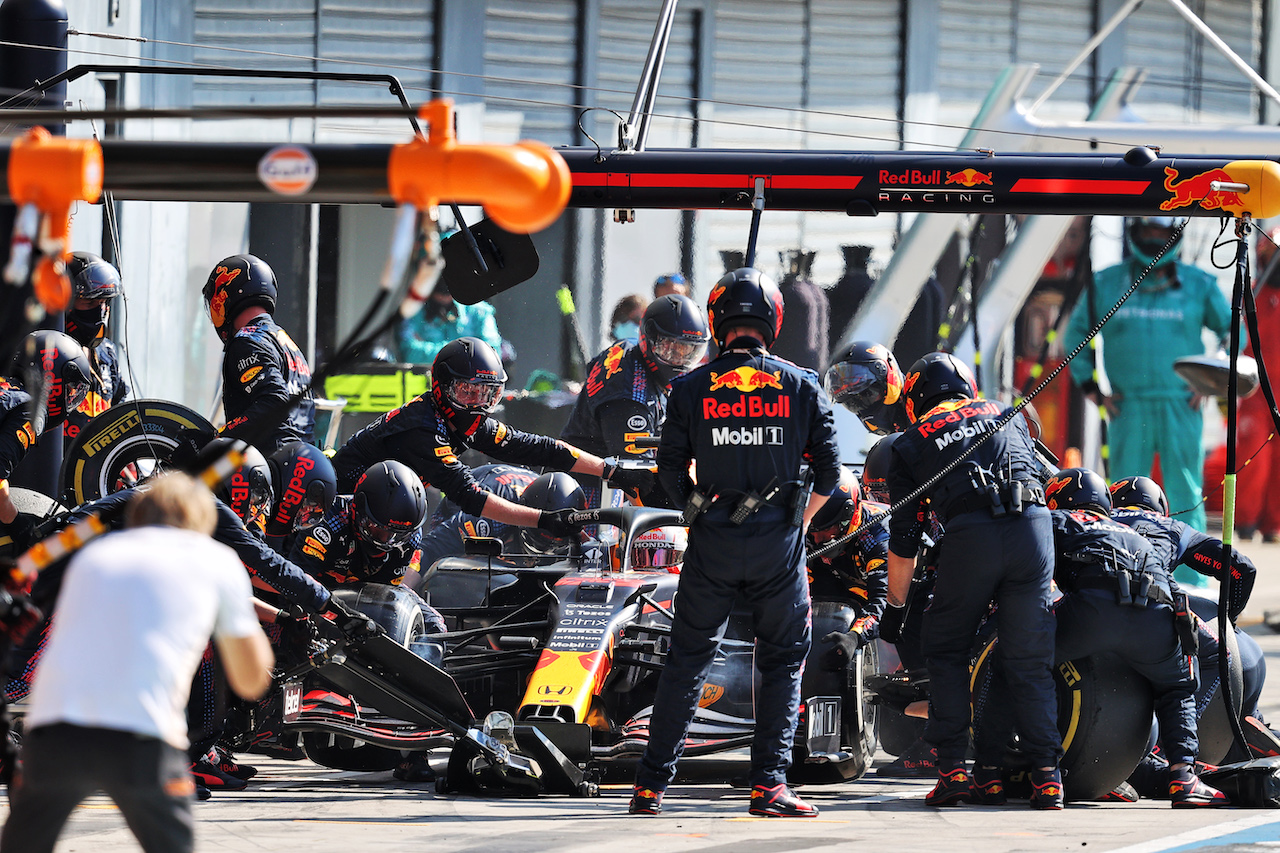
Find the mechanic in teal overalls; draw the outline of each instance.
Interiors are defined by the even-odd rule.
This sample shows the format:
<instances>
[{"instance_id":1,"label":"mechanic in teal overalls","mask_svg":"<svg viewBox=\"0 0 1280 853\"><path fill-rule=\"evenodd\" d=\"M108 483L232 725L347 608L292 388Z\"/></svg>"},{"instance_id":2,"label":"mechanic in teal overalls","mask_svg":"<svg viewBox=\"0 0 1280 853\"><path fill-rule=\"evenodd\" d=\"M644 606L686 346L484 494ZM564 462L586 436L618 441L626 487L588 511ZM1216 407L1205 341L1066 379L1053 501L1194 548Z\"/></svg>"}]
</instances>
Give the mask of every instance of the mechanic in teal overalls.
<instances>
[{"instance_id":1,"label":"mechanic in teal overalls","mask_svg":"<svg viewBox=\"0 0 1280 853\"><path fill-rule=\"evenodd\" d=\"M1201 498L1204 457L1202 401L1172 369L1175 358L1205 353L1201 329L1208 328L1224 341L1229 333L1230 307L1213 274L1177 261L1178 245L1174 243L1103 330L1105 370L1113 393L1103 396L1090 352L1071 362L1071 374L1089 398L1106 409L1110 416L1108 469L1121 475L1146 474L1152 471L1153 457L1158 453L1164 488L1176 517L1203 532L1206 520ZM1173 216L1130 219L1126 224L1127 260L1096 273L1091 306L1083 299L1071 316L1063 344L1068 352L1084 338L1094 323L1113 306L1174 233L1179 223ZM1180 569L1177 581L1197 585L1194 573L1184 580Z\"/></svg>"}]
</instances>

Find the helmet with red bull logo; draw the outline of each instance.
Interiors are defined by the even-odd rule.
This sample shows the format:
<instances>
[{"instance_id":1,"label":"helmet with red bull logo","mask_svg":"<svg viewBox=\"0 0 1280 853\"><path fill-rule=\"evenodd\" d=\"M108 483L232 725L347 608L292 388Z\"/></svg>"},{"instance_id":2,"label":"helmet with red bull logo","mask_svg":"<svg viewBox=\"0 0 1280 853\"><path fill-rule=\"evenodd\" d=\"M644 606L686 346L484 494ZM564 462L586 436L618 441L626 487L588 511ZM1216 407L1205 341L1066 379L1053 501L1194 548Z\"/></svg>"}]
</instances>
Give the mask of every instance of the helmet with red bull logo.
<instances>
[{"instance_id":1,"label":"helmet with red bull logo","mask_svg":"<svg viewBox=\"0 0 1280 853\"><path fill-rule=\"evenodd\" d=\"M270 470L265 457L254 447L245 445L242 462L213 491L215 496L234 511L248 529L261 533L273 504L273 495ZM177 438L177 442L165 461L167 466L195 474L224 455L236 441L225 436L212 436L198 428L182 429Z\"/></svg>"},{"instance_id":2,"label":"helmet with red bull logo","mask_svg":"<svg viewBox=\"0 0 1280 853\"><path fill-rule=\"evenodd\" d=\"M1092 470L1084 468L1070 468L1061 470L1048 480L1045 487L1046 504L1049 509L1064 510L1073 509L1090 510L1105 516L1110 516L1112 506L1110 493L1106 484L1102 477Z\"/></svg>"},{"instance_id":3,"label":"helmet with red bull logo","mask_svg":"<svg viewBox=\"0 0 1280 853\"><path fill-rule=\"evenodd\" d=\"M1167 497L1159 484L1149 477L1139 475L1123 478L1110 486L1111 506L1121 508L1136 507L1167 516L1171 515Z\"/></svg>"},{"instance_id":4,"label":"helmet with red bull logo","mask_svg":"<svg viewBox=\"0 0 1280 853\"><path fill-rule=\"evenodd\" d=\"M274 508L267 522L266 531L269 536L283 536L295 530L310 526L319 521L332 505L337 492L336 473L327 455L313 445L302 441L294 441L284 445L269 457L268 462L275 501Z\"/></svg>"},{"instance_id":5,"label":"helmet with red bull logo","mask_svg":"<svg viewBox=\"0 0 1280 853\"><path fill-rule=\"evenodd\" d=\"M641 324L639 346L646 368L664 385L696 366L705 354L710 335L707 322L700 307L685 295L670 294L656 299L647 307Z\"/></svg>"},{"instance_id":6,"label":"helmet with red bull logo","mask_svg":"<svg viewBox=\"0 0 1280 853\"><path fill-rule=\"evenodd\" d=\"M977 388L971 372L965 364L950 353L936 352L925 355L915 362L904 377L905 405L906 414L911 423L917 423L932 407L948 399L977 397Z\"/></svg>"},{"instance_id":7,"label":"helmet with red bull logo","mask_svg":"<svg viewBox=\"0 0 1280 853\"><path fill-rule=\"evenodd\" d=\"M809 526L809 533L815 542L819 543L842 536L852 531L858 518L861 501L859 479L847 468L841 468L839 485L814 515Z\"/></svg>"},{"instance_id":8,"label":"helmet with red bull logo","mask_svg":"<svg viewBox=\"0 0 1280 853\"><path fill-rule=\"evenodd\" d=\"M28 416L37 435L64 422L68 413L78 408L90 389L91 368L83 347L66 333L49 330L38 330L27 335L21 343L16 356L14 372L21 377L26 391L31 395L33 409Z\"/></svg>"},{"instance_id":9,"label":"helmet with red bull logo","mask_svg":"<svg viewBox=\"0 0 1280 853\"><path fill-rule=\"evenodd\" d=\"M746 326L760 332L766 347L772 346L782 326L784 311L783 297L776 283L768 276L754 268L744 267L728 273L718 280L708 297L707 312L711 334L719 347L723 348L725 332L735 326Z\"/></svg>"},{"instance_id":10,"label":"helmet with red bull logo","mask_svg":"<svg viewBox=\"0 0 1280 853\"><path fill-rule=\"evenodd\" d=\"M259 306L274 315L277 297L277 284L273 269L265 262L250 253L231 256L220 261L211 272L202 291L207 312L221 340L227 341L234 331L234 321L247 308Z\"/></svg>"},{"instance_id":11,"label":"helmet with red bull logo","mask_svg":"<svg viewBox=\"0 0 1280 853\"><path fill-rule=\"evenodd\" d=\"M886 434L895 429L893 406L898 404L903 392L903 374L893 354L884 345L869 341L857 341L850 345L826 371L824 385L831 398L857 416L871 433Z\"/></svg>"},{"instance_id":12,"label":"helmet with red bull logo","mask_svg":"<svg viewBox=\"0 0 1280 853\"><path fill-rule=\"evenodd\" d=\"M862 498L890 504L887 480L889 470L891 449L902 433L892 433L880 439L867 453L862 473Z\"/></svg>"}]
</instances>

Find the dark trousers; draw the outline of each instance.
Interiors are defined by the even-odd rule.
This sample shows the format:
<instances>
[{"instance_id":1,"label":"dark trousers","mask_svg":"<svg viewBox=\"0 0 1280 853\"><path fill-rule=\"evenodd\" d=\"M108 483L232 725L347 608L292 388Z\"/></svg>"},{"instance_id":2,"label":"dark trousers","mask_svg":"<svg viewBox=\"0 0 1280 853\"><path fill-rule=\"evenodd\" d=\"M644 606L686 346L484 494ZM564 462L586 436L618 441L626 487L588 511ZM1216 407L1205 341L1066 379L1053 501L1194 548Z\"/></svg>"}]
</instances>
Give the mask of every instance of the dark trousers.
<instances>
[{"instance_id":1,"label":"dark trousers","mask_svg":"<svg viewBox=\"0 0 1280 853\"><path fill-rule=\"evenodd\" d=\"M1198 748L1194 695L1196 687L1195 659L1183 654L1177 634L1172 610L1166 605L1141 608L1117 603L1114 594L1099 590L1085 590L1068 595L1058 603L1057 661L1069 661L1104 652L1115 653L1151 684L1160 734L1160 744L1170 764L1194 761Z\"/></svg>"},{"instance_id":2,"label":"dark trousers","mask_svg":"<svg viewBox=\"0 0 1280 853\"><path fill-rule=\"evenodd\" d=\"M57 724L39 727L27 733L22 746L23 768L10 794L11 812L0 836L0 848L7 853L51 853L66 820L76 806L95 791L102 790L115 802L129 827L146 853L184 853L193 849L193 823L190 804L194 787L185 753L161 741L121 731Z\"/></svg>"},{"instance_id":3,"label":"dark trousers","mask_svg":"<svg viewBox=\"0 0 1280 853\"><path fill-rule=\"evenodd\" d=\"M750 609L756 641L755 665L762 678L755 699L755 728L752 749L751 784L771 786L785 782L797 722L801 679L811 640L811 609L799 529L781 521L734 526L699 519L692 530L676 598L670 649L658 685L651 721L648 745L637 769L637 785L663 791L673 778L707 673L736 601Z\"/></svg>"},{"instance_id":4,"label":"dark trousers","mask_svg":"<svg viewBox=\"0 0 1280 853\"><path fill-rule=\"evenodd\" d=\"M999 663L1012 697L1014 716L1027 756L1039 766L1056 765L1060 753L1055 688L1052 676L1054 649L1054 620L1049 597L1053 566L1053 539L1049 512L1041 507L1030 507L1021 515L994 519L984 512L966 513L950 520L941 542L934 596L924 618L924 651L930 677L930 715L924 738L937 747L939 762L963 762L967 750L970 722L969 659L980 623L994 601L1001 652Z\"/></svg>"}]
</instances>

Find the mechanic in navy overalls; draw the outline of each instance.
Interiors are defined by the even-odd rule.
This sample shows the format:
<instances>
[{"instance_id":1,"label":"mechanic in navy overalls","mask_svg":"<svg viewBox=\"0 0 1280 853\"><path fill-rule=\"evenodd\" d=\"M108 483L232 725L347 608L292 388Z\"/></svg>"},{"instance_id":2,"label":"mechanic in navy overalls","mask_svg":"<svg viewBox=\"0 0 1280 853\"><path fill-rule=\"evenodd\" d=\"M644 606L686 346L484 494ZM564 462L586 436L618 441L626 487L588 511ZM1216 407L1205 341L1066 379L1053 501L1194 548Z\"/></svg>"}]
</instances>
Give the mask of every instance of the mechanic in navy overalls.
<instances>
[{"instance_id":1,"label":"mechanic in navy overalls","mask_svg":"<svg viewBox=\"0 0 1280 853\"><path fill-rule=\"evenodd\" d=\"M968 367L950 354L932 353L918 360L905 375L906 411L913 425L892 444L888 485L895 510L891 519L888 608L904 606L911 583L927 498L947 530L938 550L936 587L924 620L924 650L930 677L930 715L924 737L937 748L938 783L926 797L926 804L938 806L968 801L995 802L1003 756L981 756L972 781L965 765L970 719L969 658L979 624L996 601L1001 665L1011 687L1024 752L1032 762L1033 807L1055 809L1063 805L1056 695L1053 679L1054 620L1049 599L1054 557L1051 522L1033 466L1034 448L1024 420L1018 416L997 431L996 424L1010 409L998 403L979 399ZM959 465L910 502L908 498L973 445L987 439Z\"/></svg>"},{"instance_id":2,"label":"mechanic in navy overalls","mask_svg":"<svg viewBox=\"0 0 1280 853\"><path fill-rule=\"evenodd\" d=\"M664 420L669 383L701 362L710 336L702 309L687 296L672 294L656 298L645 311L636 345L622 340L613 343L588 364L587 379L560 437L574 446L603 457L654 460L655 449L634 444L635 440L659 435ZM579 475L577 479L584 484L589 507L600 506L600 479ZM639 497L647 506L673 506L659 485Z\"/></svg>"},{"instance_id":3,"label":"mechanic in navy overalls","mask_svg":"<svg viewBox=\"0 0 1280 853\"><path fill-rule=\"evenodd\" d=\"M267 457L290 441L314 442L315 406L310 386L311 370L306 358L284 329L273 321L277 297L276 277L270 266L254 255L244 254L224 258L211 272L202 291L207 312L224 346L222 370L222 399L226 423L220 434L250 442ZM283 405L299 394L303 395L287 409Z\"/></svg>"},{"instance_id":4,"label":"mechanic in navy overalls","mask_svg":"<svg viewBox=\"0 0 1280 853\"><path fill-rule=\"evenodd\" d=\"M559 440L514 429L490 415L499 402L508 376L496 352L479 338L463 337L444 345L433 362L430 393L422 394L358 431L333 457L340 494L352 488L366 469L384 460L396 460L409 466L426 485L434 485L466 513L517 526L539 527L560 538L575 535L578 529L567 524L564 513L555 514L519 505L483 488L459 457L469 447L505 462L602 477L617 488L638 493L651 489L654 477L650 471L624 468Z\"/></svg>"},{"instance_id":5,"label":"mechanic in navy overalls","mask_svg":"<svg viewBox=\"0 0 1280 853\"><path fill-rule=\"evenodd\" d=\"M1116 654L1150 684L1159 731L1159 742L1170 769L1167 792L1174 808L1229 806L1229 797L1201 781L1193 770L1199 747L1194 698L1197 682L1195 662L1194 618L1182 593L1149 540L1139 532L1111 519L1110 495L1105 481L1096 473L1083 467L1060 470L1045 486L1052 515L1057 561L1054 577L1065 596L1057 603L1057 661L1070 661L1105 652Z\"/></svg>"},{"instance_id":6,"label":"mechanic in navy overalls","mask_svg":"<svg viewBox=\"0 0 1280 853\"><path fill-rule=\"evenodd\" d=\"M708 669L736 601L751 611L761 683L756 695L750 814L809 818L818 812L788 789L786 779L797 721L801 675L810 644L810 600L804 562L803 529L838 484L840 470L831 405L813 373L767 353L782 324L783 304L777 284L757 270L745 267L721 277L708 298L708 319L721 354L711 363L674 380L658 455L659 475L668 494L684 504L691 531L675 605L670 648L655 697L647 747L639 765L629 811L633 814L656 814L680 756ZM807 460L815 483L810 497L804 468ZM690 463L697 459L697 488L690 479Z\"/></svg>"}]
</instances>

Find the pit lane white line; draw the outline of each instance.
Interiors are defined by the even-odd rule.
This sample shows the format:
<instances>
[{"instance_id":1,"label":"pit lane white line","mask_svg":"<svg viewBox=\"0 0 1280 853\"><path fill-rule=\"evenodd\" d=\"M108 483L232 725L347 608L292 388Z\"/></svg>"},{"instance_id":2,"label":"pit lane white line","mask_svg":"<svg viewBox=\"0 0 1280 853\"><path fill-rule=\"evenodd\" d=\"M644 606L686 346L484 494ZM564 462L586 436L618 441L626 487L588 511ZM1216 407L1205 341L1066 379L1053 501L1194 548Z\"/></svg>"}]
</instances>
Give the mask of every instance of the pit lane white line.
<instances>
[{"instance_id":1,"label":"pit lane white line","mask_svg":"<svg viewBox=\"0 0 1280 853\"><path fill-rule=\"evenodd\" d=\"M1261 827L1271 827L1272 839L1280 830L1280 818L1269 812L1251 817L1206 827L1117 849L1109 853L1161 853L1178 850L1192 850L1209 846L1221 846L1232 843L1253 844L1261 842L1262 838L1250 837L1263 834L1249 831ZM1231 840L1233 835L1244 835L1241 839Z\"/></svg>"}]
</instances>

